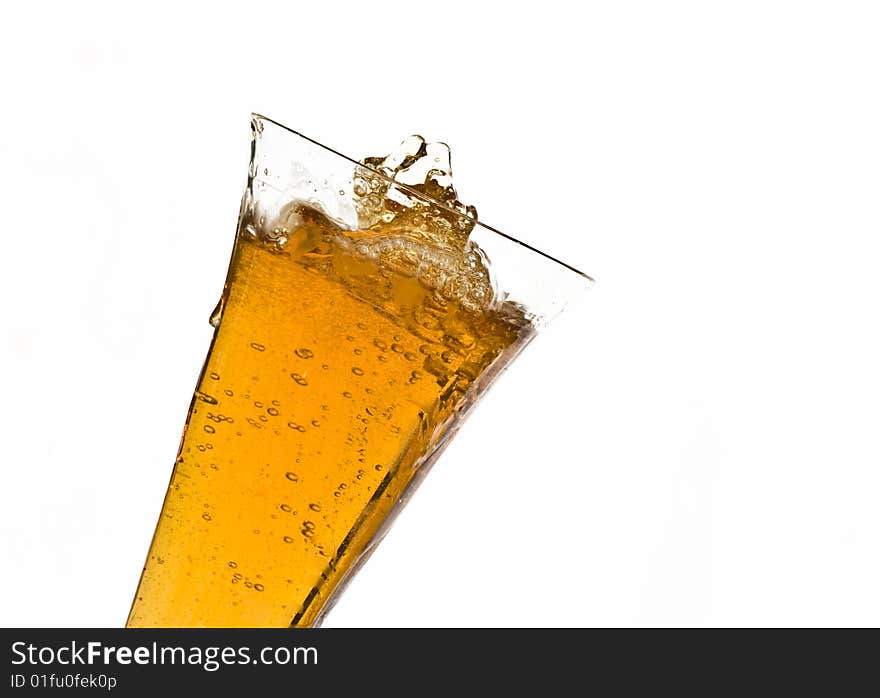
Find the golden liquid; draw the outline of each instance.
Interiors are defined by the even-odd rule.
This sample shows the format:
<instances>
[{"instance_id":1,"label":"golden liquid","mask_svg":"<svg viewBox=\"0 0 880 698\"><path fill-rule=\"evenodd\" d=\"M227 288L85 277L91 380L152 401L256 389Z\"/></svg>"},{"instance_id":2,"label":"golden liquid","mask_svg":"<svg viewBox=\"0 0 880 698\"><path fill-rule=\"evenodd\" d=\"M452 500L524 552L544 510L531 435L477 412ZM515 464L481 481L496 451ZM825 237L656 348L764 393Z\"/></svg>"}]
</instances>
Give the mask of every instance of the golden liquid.
<instances>
[{"instance_id":1,"label":"golden liquid","mask_svg":"<svg viewBox=\"0 0 880 698\"><path fill-rule=\"evenodd\" d=\"M305 211L283 250L250 237L242 230L237 239L224 296L223 311L192 404L174 471L127 625L131 627L277 627L314 625L332 592L361 559L423 465L458 423L454 415L475 399L486 380L509 360L532 334L518 309L506 305L483 311L445 297L419 279L374 259L358 259L341 242L340 231L318 213Z\"/></svg>"}]
</instances>

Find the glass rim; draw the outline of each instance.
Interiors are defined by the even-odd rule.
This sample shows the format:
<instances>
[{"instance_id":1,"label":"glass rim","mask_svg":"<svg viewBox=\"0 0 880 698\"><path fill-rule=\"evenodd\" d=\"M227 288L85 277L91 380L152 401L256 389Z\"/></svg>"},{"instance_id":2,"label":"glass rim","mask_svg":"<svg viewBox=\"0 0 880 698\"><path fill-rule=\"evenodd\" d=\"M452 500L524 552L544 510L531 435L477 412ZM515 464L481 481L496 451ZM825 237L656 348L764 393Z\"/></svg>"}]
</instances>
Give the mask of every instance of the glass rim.
<instances>
[{"instance_id":1,"label":"glass rim","mask_svg":"<svg viewBox=\"0 0 880 698\"><path fill-rule=\"evenodd\" d=\"M365 164L347 155L277 121L256 112L251 113L252 124L258 120L269 123L281 129L299 137L357 166L368 170L385 181L411 194L443 209L457 216L463 216L461 212L430 196L390 177L373 167ZM528 250L568 270L581 277L590 285L594 283L594 279L586 273L567 263L482 221L478 218L474 224Z\"/></svg>"}]
</instances>

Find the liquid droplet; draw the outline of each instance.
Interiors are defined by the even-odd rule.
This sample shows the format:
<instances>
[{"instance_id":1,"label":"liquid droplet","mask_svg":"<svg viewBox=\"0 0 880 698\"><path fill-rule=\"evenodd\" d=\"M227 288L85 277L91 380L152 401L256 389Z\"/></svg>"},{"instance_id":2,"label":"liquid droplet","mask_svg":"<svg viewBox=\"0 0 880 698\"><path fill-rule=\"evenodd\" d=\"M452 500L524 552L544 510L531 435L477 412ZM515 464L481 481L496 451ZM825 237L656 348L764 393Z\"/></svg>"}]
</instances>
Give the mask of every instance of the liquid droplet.
<instances>
[{"instance_id":1,"label":"liquid droplet","mask_svg":"<svg viewBox=\"0 0 880 698\"><path fill-rule=\"evenodd\" d=\"M224 297L222 295L217 304L211 314L209 318L209 322L211 326L215 328L219 327L222 317L225 301Z\"/></svg>"}]
</instances>

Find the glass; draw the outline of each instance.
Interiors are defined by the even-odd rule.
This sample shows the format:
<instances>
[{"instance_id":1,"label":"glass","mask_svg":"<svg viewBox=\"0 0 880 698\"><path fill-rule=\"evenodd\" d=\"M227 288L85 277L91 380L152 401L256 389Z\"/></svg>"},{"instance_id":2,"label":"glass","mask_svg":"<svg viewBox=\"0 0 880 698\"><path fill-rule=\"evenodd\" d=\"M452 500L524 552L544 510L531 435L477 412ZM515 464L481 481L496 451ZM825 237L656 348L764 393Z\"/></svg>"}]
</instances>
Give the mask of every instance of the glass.
<instances>
[{"instance_id":1,"label":"glass","mask_svg":"<svg viewBox=\"0 0 880 698\"><path fill-rule=\"evenodd\" d=\"M395 161L403 174L435 152L436 165L419 181L408 182L377 159L356 161L261 116L253 115L251 159L232 256L221 300L211 317L213 339L195 391L172 477L127 623L128 627L315 627L376 545L483 393L540 330L591 283L588 276L474 219L473 212L456 201L441 153L410 139L411 154Z\"/></svg>"}]
</instances>

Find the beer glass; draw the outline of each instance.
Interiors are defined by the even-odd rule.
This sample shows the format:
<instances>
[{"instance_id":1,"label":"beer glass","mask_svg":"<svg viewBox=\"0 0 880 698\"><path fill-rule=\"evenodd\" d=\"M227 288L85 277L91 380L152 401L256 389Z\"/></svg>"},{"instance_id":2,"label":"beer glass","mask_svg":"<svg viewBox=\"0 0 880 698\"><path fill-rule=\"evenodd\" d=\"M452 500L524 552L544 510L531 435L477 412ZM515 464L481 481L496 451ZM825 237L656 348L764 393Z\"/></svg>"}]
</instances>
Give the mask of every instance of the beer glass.
<instances>
[{"instance_id":1,"label":"beer glass","mask_svg":"<svg viewBox=\"0 0 880 698\"><path fill-rule=\"evenodd\" d=\"M250 165L231 259L221 299L210 320L215 332L194 394L172 476L128 620L127 627L315 627L376 545L483 393L543 327L591 283L585 274L476 220L475 211L456 200L446 148L412 137L393 156L356 161L262 116L253 115Z\"/></svg>"}]
</instances>

